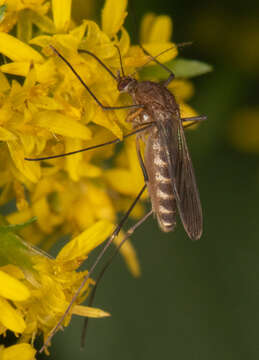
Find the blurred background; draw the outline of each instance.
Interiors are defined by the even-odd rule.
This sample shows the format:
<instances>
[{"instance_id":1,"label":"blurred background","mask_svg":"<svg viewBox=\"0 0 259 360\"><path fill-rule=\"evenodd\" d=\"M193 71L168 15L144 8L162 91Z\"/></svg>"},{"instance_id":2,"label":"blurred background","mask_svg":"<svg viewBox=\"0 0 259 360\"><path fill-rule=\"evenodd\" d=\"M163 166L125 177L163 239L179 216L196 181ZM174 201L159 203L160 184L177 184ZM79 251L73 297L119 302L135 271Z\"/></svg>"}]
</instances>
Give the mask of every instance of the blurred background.
<instances>
[{"instance_id":1,"label":"blurred background","mask_svg":"<svg viewBox=\"0 0 259 360\"><path fill-rule=\"evenodd\" d=\"M137 249L142 269L142 276L135 280L128 272L121 258L116 259L97 292L96 305L112 313L112 318L101 320L90 320L86 348L80 352L81 319L74 319L69 328L55 336L49 359L132 359L151 360L161 358L188 360L259 359L259 310L259 230L258 211L259 189L259 106L258 102L259 86L259 2L250 0L238 3L232 0L212 2L181 0L168 1L144 0L135 2L135 14L129 14L128 26L134 32L130 16L136 16L138 24L143 14L150 11L171 16L174 22L173 42L193 41L193 46L182 49L182 56L210 63L214 68L213 72L194 79L195 95L191 103L199 113L208 115L208 120L195 131L189 131L187 137L194 165L204 212L204 234L200 241L194 243L189 240L180 223L174 233L165 234L160 231L156 222L151 218L137 231L132 240ZM99 14L103 1L96 1L96 8Z\"/></svg>"}]
</instances>

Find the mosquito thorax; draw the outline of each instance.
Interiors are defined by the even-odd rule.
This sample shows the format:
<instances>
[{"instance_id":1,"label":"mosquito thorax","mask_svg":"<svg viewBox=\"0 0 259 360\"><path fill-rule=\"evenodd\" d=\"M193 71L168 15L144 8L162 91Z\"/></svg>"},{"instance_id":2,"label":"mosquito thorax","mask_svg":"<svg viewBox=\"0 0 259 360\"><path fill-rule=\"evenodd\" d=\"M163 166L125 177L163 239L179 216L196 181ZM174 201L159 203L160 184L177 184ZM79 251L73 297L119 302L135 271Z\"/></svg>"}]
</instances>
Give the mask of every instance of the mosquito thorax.
<instances>
[{"instance_id":1,"label":"mosquito thorax","mask_svg":"<svg viewBox=\"0 0 259 360\"><path fill-rule=\"evenodd\" d=\"M130 93L135 87L137 83L137 80L135 78L128 76L122 76L124 77L119 77L118 80L117 87L120 92L126 92Z\"/></svg>"}]
</instances>

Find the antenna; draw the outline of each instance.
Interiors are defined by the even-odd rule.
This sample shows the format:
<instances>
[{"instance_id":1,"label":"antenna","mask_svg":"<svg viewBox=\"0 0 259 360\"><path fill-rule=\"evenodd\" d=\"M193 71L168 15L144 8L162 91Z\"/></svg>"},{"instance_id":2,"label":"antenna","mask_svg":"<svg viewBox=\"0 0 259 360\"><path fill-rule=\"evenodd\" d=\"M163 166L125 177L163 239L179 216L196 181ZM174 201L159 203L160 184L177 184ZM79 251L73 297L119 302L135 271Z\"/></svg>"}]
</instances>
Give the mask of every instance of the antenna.
<instances>
[{"instance_id":1,"label":"antenna","mask_svg":"<svg viewBox=\"0 0 259 360\"><path fill-rule=\"evenodd\" d=\"M125 78L125 74L122 62L122 58L120 50L118 46L116 45L114 45L116 48L119 54L120 64L123 78L124 76Z\"/></svg>"}]
</instances>

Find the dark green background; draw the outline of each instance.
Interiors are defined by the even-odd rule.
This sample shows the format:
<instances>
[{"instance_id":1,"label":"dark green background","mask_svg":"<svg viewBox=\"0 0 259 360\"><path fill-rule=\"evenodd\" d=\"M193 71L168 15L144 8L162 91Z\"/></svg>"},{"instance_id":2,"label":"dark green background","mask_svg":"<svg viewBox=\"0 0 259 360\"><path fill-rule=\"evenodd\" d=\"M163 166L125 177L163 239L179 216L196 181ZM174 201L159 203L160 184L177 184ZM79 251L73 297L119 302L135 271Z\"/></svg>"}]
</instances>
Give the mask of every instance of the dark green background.
<instances>
[{"instance_id":1,"label":"dark green background","mask_svg":"<svg viewBox=\"0 0 259 360\"><path fill-rule=\"evenodd\" d=\"M142 270L142 278L135 280L127 271L120 257L115 261L98 290L96 305L113 313L111 318L90 321L86 349L80 352L81 319L75 319L66 331L55 336L49 359L128 359L154 360L170 358L180 360L259 359L258 335L259 331L259 228L258 217L259 169L258 156L240 152L232 147L229 137L231 130L230 119L241 107L258 105L258 91L259 62L249 66L252 55L239 48L239 36L245 28L246 20L258 18L259 11L258 2L246 1L242 6L233 1L219 1L213 5L209 2L184 0L156 1L135 1L137 19L148 10L171 15L174 20L174 42L191 41L195 42L191 48L183 50L184 56L208 62L214 66L214 72L194 80L196 91L192 104L203 114L207 114L208 120L198 130L187 135L200 191L204 214L204 234L200 241L194 243L189 240L180 223L175 233L163 234L158 228L156 221L151 219L137 231L132 240L138 252ZM256 42L255 49L259 46Z\"/></svg>"}]
</instances>

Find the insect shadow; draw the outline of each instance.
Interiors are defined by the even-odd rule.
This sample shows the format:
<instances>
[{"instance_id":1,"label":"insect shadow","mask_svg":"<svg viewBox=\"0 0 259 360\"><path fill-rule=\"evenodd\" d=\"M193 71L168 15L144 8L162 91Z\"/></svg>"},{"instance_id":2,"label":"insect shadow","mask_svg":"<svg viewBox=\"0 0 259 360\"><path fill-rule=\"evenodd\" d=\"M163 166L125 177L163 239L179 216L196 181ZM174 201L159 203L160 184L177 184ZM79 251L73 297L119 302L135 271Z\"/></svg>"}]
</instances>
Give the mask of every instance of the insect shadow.
<instances>
[{"instance_id":1,"label":"insect shadow","mask_svg":"<svg viewBox=\"0 0 259 360\"><path fill-rule=\"evenodd\" d=\"M105 111L110 111L124 109L130 110L126 120L132 123L133 131L123 137L125 138L136 135L136 148L145 183L142 188L98 255L89 271L74 295L68 307L58 323L52 330L40 351L43 351L59 328L85 284L125 223L139 199L147 187L152 205L152 209L126 232L125 237L104 266L98 276L90 297L89 305L92 305L97 286L104 273L121 246L150 215L154 214L162 231L169 232L175 230L177 211L179 215L185 231L192 240L196 240L201 237L203 228L202 209L193 168L186 141L182 123L191 122L189 125L206 119L205 115L187 118L181 118L179 106L174 96L166 87L175 79L174 74L168 67L157 60L161 53L154 57L140 45L143 51L149 58L148 62L153 61L163 68L169 75L165 81L158 83L150 81L138 81L131 75L125 75L120 51L117 46L121 69L116 76L106 64L93 53L87 50L79 50L79 52L87 54L94 58L110 75L117 83L118 91L129 93L133 101L133 105L123 106L104 106L68 61L57 49L51 46L52 50L64 61L100 107ZM70 152L51 156L35 158L24 158L28 161L38 161L52 159L71 155L120 142L119 138L104 143ZM146 142L144 154L141 153L140 141ZM86 330L85 326L82 339Z\"/></svg>"}]
</instances>

